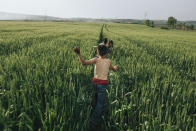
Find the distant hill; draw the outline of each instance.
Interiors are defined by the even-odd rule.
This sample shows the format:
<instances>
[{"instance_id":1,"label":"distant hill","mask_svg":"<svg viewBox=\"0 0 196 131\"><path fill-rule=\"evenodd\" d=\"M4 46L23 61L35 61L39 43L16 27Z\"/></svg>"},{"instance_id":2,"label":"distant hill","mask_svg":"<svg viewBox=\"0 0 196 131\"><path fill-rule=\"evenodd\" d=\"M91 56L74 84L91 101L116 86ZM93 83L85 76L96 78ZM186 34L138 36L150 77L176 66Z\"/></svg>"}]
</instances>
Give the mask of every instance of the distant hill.
<instances>
[{"instance_id":1,"label":"distant hill","mask_svg":"<svg viewBox=\"0 0 196 131\"><path fill-rule=\"evenodd\" d=\"M43 21L73 21L90 22L111 22L127 24L144 24L144 20L134 19L100 19L84 18L63 18L48 16L38 15L34 15L22 14L14 13L0 12L0 20L26 20ZM153 20L155 25L161 26L162 25L166 25L167 20ZM180 23L193 24L196 28L196 21L178 21L178 23Z\"/></svg>"},{"instance_id":2,"label":"distant hill","mask_svg":"<svg viewBox=\"0 0 196 131\"><path fill-rule=\"evenodd\" d=\"M36 15L32 15L22 14L14 13L0 12L0 20L38 20L42 21L47 20L64 20L61 18L48 16Z\"/></svg>"}]
</instances>

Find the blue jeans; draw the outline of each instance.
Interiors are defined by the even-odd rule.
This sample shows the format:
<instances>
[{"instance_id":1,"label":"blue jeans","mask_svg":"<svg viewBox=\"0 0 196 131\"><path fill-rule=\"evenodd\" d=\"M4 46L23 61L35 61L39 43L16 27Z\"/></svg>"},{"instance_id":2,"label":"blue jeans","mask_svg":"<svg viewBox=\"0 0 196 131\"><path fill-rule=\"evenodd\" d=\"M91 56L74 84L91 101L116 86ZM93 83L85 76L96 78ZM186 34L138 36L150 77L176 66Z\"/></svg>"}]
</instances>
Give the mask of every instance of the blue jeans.
<instances>
[{"instance_id":1,"label":"blue jeans","mask_svg":"<svg viewBox=\"0 0 196 131\"><path fill-rule=\"evenodd\" d=\"M99 123L101 119L101 115L103 110L104 105L106 96L106 89L108 85L106 84L99 84L93 83L94 90L95 92L96 106L91 118L90 122L90 126L93 127L97 126Z\"/></svg>"}]
</instances>

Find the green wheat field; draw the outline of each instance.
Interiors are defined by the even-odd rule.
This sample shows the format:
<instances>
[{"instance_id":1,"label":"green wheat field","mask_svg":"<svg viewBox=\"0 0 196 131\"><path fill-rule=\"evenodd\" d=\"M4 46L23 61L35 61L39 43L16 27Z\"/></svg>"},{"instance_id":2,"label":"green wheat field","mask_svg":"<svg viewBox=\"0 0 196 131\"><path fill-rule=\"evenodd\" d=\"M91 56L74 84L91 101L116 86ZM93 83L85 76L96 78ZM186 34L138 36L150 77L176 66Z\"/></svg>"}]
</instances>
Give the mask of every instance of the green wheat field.
<instances>
[{"instance_id":1,"label":"green wheat field","mask_svg":"<svg viewBox=\"0 0 196 131\"><path fill-rule=\"evenodd\" d=\"M93 90L92 88L93 66L82 66L73 50L73 46L79 46L85 59L89 59L95 57L95 48L92 47L98 44L103 37L114 40L114 45L113 52L108 56L112 61L114 65L118 64L120 68L118 72L109 71L109 86L107 89L107 99L103 113L100 131L129 131L133 130L160 131L176 131L180 130L185 131L196 131L196 31L168 30L164 30L157 27L151 28L144 25L128 24L106 23L68 22L42 22L8 21L0 21L0 130L9 131L85 131L88 129L90 117L92 112Z\"/></svg>"}]
</instances>

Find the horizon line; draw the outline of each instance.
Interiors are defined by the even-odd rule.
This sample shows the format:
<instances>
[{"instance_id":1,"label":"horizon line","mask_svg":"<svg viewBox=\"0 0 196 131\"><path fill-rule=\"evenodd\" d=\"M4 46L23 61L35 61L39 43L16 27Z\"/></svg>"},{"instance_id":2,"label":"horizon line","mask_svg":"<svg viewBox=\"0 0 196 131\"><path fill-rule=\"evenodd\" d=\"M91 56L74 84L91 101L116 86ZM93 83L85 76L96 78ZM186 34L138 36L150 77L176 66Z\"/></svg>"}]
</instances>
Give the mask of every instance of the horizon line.
<instances>
[{"instance_id":1,"label":"horizon line","mask_svg":"<svg viewBox=\"0 0 196 131\"><path fill-rule=\"evenodd\" d=\"M167 21L167 19L156 19L142 18L144 19L140 18L121 18L115 17L117 18L107 17L61 17L49 15L34 14L24 13L11 12L1 11L0 11L0 13L7 13L21 15L30 15L35 16L52 17L62 19L79 19L77 18L84 19L114 19L112 20L118 19L122 19L123 21L123 19L138 20L147 20L162 21ZM195 19L185 20L181 20L177 19L177 21L196 21L196 19L194 20ZM169 15L168 17L170 17ZM174 15L173 17L175 17Z\"/></svg>"}]
</instances>

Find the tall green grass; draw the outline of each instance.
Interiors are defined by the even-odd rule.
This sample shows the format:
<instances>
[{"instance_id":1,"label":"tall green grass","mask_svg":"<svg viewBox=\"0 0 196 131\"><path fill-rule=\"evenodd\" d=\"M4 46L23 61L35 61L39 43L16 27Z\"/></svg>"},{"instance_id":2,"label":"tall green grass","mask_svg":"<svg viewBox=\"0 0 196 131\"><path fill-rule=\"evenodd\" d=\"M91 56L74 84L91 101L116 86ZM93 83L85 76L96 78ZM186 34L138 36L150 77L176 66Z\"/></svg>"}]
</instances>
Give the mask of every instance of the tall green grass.
<instances>
[{"instance_id":1,"label":"tall green grass","mask_svg":"<svg viewBox=\"0 0 196 131\"><path fill-rule=\"evenodd\" d=\"M92 47L98 43L102 37L107 37L114 41L114 48L112 54L108 56L113 62L114 65L119 64L121 69L117 72L109 72L109 86L107 90L107 100L101 125L100 130L180 130L195 130L195 75L196 71L195 67L195 32L171 31L164 31L157 29L152 29L139 25L107 24L103 26L101 23L61 22L44 22L0 21L0 129L5 130L54 130L85 131L88 127L92 109L92 90L91 82L93 75L93 66L88 66L82 67L72 49L75 46L80 46L82 54L86 60L94 57L95 49Z\"/></svg>"},{"instance_id":2,"label":"tall green grass","mask_svg":"<svg viewBox=\"0 0 196 131\"><path fill-rule=\"evenodd\" d=\"M120 32L122 30L119 24L107 27L104 31L104 36L114 40L115 41L115 45L112 57L116 63L120 63L121 67L121 71L119 74L115 74L110 77L113 82L109 92L111 97L110 99L112 104L110 108L114 115L113 119L117 124L121 130L133 129L134 130L195 130L195 72L196 71L195 64L195 56L189 52L178 52L178 48L168 48L165 46L160 47L162 43L159 36L153 39L157 38L156 43L150 39L142 39L143 32L137 34L140 40L129 35L135 31L124 30ZM136 26L130 25L126 28L128 29ZM118 87L115 91L112 87ZM183 55L188 53L191 55ZM157 31L153 33L156 35ZM152 31L148 33L154 32ZM115 108L115 110L111 109Z\"/></svg>"}]
</instances>

